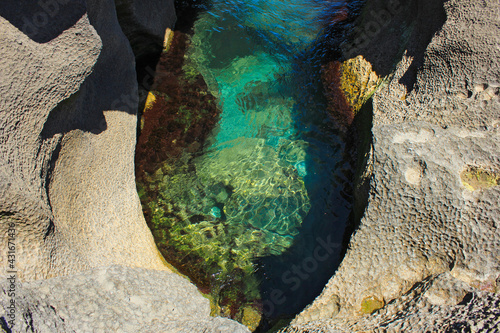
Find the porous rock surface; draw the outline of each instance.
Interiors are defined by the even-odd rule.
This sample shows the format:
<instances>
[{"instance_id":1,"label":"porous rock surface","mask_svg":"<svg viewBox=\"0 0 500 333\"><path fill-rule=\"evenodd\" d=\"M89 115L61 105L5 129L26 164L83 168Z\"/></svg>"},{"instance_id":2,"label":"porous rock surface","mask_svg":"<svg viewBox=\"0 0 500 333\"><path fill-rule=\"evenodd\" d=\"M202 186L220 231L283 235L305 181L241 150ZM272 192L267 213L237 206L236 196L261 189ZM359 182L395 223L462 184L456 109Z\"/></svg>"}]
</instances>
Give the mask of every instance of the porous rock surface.
<instances>
[{"instance_id":1,"label":"porous rock surface","mask_svg":"<svg viewBox=\"0 0 500 333\"><path fill-rule=\"evenodd\" d=\"M164 267L144 220L135 187L133 161L136 131L137 88L133 52L118 23L113 1L87 1L85 10L74 24L45 43L37 43L4 18L0 18L3 37L0 42L1 61L1 130L0 167L2 180L0 205L2 213L1 233L5 235L8 222L16 223L16 265L21 279L45 278L110 264L122 264L160 269ZM0 250L2 267L6 266L7 237L2 237ZM71 8L65 7L58 10L57 17L64 17Z\"/></svg>"},{"instance_id":2,"label":"porous rock surface","mask_svg":"<svg viewBox=\"0 0 500 333\"><path fill-rule=\"evenodd\" d=\"M151 332L201 332L240 333L249 332L247 328L233 321L218 317L210 317L210 301L200 296L196 287L181 276L164 271L118 266L108 266L86 271L76 275L22 283L17 285L15 332ZM0 299L5 300L8 288L7 278L2 276ZM4 309L6 303L2 302Z\"/></svg>"},{"instance_id":3,"label":"porous rock surface","mask_svg":"<svg viewBox=\"0 0 500 333\"><path fill-rule=\"evenodd\" d=\"M327 332L379 330L396 331L494 331L500 329L498 317L500 270L500 186L488 186L474 190L463 183L460 174L471 166L498 174L500 167L500 63L499 6L497 1L411 1L407 3L375 1L368 1L358 21L353 40L365 33L370 25L373 34L362 43L344 45L344 54L351 58L361 55L370 62L378 75L387 81L372 97L373 115L372 141L364 175L369 183L368 204L358 227L351 239L347 253L338 270L315 301L296 317L283 332ZM387 22L383 27L374 16L385 10ZM373 21L379 24L379 33L375 33Z\"/></svg>"},{"instance_id":4,"label":"porous rock surface","mask_svg":"<svg viewBox=\"0 0 500 333\"><path fill-rule=\"evenodd\" d=\"M331 319L325 318L307 322L287 328L285 332L296 333L302 332L319 333L330 332L334 333L349 332L483 332L496 332L500 323L500 300L498 296L492 293L480 291L467 293L465 297L461 295L461 291L469 287L461 284L446 274L434 278L426 280L420 283L413 289L374 314L355 319L346 317ZM464 299L456 304L437 304L428 301L435 296L437 292L441 300L454 298L458 295Z\"/></svg>"},{"instance_id":5,"label":"porous rock surface","mask_svg":"<svg viewBox=\"0 0 500 333\"><path fill-rule=\"evenodd\" d=\"M137 129L138 87L133 50L118 21L115 4L112 0L72 0L68 1L27 2L5 1L0 6L0 235L0 281L1 327L6 331L63 332L73 331L174 332L200 331L215 332L245 332L246 328L230 320L209 317L209 302L186 280L170 272L158 251L144 219L136 189L133 164ZM11 301L7 272L12 270L7 259L9 226L15 230L15 276L16 326L8 327L7 307ZM173 7L171 1L166 1L162 10Z\"/></svg>"}]
</instances>

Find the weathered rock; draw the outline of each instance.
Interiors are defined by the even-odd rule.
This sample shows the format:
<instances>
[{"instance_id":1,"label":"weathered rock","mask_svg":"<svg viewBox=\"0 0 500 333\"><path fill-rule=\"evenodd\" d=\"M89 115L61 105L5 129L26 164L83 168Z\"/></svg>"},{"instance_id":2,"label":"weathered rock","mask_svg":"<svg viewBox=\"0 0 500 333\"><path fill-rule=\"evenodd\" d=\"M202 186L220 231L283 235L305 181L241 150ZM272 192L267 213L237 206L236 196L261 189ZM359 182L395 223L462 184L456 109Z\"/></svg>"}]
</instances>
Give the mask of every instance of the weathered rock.
<instances>
[{"instance_id":1,"label":"weathered rock","mask_svg":"<svg viewBox=\"0 0 500 333\"><path fill-rule=\"evenodd\" d=\"M0 180L0 234L10 236L0 238L1 293L0 302L3 309L0 324L4 330L45 332L90 331L118 331L181 332L194 331L247 332L246 327L222 318L211 318L209 303L186 279L171 273L157 249L145 222L136 189L133 162L136 139L138 100L137 77L132 49L118 22L114 2L110 0L74 1L63 6L54 1L49 9L44 2L20 5L9 1L1 5L0 28L2 32L0 43ZM16 319L14 327L8 322L9 306L13 300L15 304ZM6 277L15 276L13 287ZM6 256L9 249L13 252L15 258Z\"/></svg>"},{"instance_id":2,"label":"weathered rock","mask_svg":"<svg viewBox=\"0 0 500 333\"><path fill-rule=\"evenodd\" d=\"M301 332L331 333L368 331L373 332L405 332L414 331L419 332L438 331L442 332L497 331L500 324L500 314L499 309L500 297L496 294L480 291L469 292L466 285L458 283L448 274L442 274L417 284L411 291L396 299L374 314L356 318L338 317L331 319L322 319L288 327L284 332L296 333ZM436 294L446 295L442 302L437 302Z\"/></svg>"},{"instance_id":3,"label":"weathered rock","mask_svg":"<svg viewBox=\"0 0 500 333\"><path fill-rule=\"evenodd\" d=\"M51 34L51 40L44 43L38 43L19 31L24 27L11 25L8 20L0 17L0 23L3 37L0 42L1 104L1 167L1 233L5 235L9 222L16 223L17 267L20 272L20 277L29 279L47 277L56 270L73 269L72 264L77 258L73 253L65 254L68 263L62 269L55 256L65 249L57 249L53 213L50 203L48 190L52 156L56 154L63 131L56 135L42 134L50 112L62 101L68 98L77 91L92 71L101 51L102 43L94 28L90 24L86 13L82 13L68 30ZM1 238L1 267L6 267L7 238Z\"/></svg>"},{"instance_id":4,"label":"weathered rock","mask_svg":"<svg viewBox=\"0 0 500 333\"><path fill-rule=\"evenodd\" d=\"M371 97L383 80L373 71L371 64L361 56L361 55L343 62L335 61L329 63L322 68L322 78L325 88L325 95L328 99L329 111L336 121L337 125L341 130L346 131L351 126L354 119L358 112L366 101Z\"/></svg>"},{"instance_id":5,"label":"weathered rock","mask_svg":"<svg viewBox=\"0 0 500 333\"><path fill-rule=\"evenodd\" d=\"M97 268L74 275L18 284L16 290L16 311L14 331L17 332L33 330L39 332L168 332L249 332L245 326L231 320L218 317L210 317L210 307L209 300L200 296L195 286L182 277L168 272L119 266ZM6 294L9 288L6 276L1 276L0 303L4 314L9 312L7 307L10 299Z\"/></svg>"},{"instance_id":6,"label":"weathered rock","mask_svg":"<svg viewBox=\"0 0 500 333\"><path fill-rule=\"evenodd\" d=\"M352 43L344 45L344 53L349 59L361 55L370 62L375 73L389 81L373 95L373 141L366 168L371 176L368 203L359 227L351 239L348 251L342 263L319 297L294 320L285 332L333 332L337 329L349 331L379 329L383 323L385 329L422 331L455 327L499 327L496 310L486 308L498 304L497 283L500 273L500 251L498 227L500 223L500 189L497 178L500 161L500 146L498 82L500 78L500 50L494 46L500 39L497 33L499 3L492 1L477 2L469 1L413 1L403 7L398 1L386 2L374 0L368 2L357 22ZM363 315L367 299L376 299L387 305L370 315ZM331 300L338 297L339 314L327 315ZM456 305L466 292L470 292L474 302ZM445 280L438 277L447 273Z\"/></svg>"},{"instance_id":7,"label":"weathered rock","mask_svg":"<svg viewBox=\"0 0 500 333\"><path fill-rule=\"evenodd\" d=\"M113 1L87 1L88 9L71 27L45 43L37 43L3 18L1 22L5 37L1 40L2 64L2 159L2 234L6 229L8 221L16 223L16 266L22 279L45 278L79 271L87 268L117 263L159 269L166 269L144 221L135 187L133 161L136 129L137 88L133 53L117 22ZM71 14L72 7L63 7L56 14L62 17ZM6 238L2 238L2 267L5 267Z\"/></svg>"}]
</instances>

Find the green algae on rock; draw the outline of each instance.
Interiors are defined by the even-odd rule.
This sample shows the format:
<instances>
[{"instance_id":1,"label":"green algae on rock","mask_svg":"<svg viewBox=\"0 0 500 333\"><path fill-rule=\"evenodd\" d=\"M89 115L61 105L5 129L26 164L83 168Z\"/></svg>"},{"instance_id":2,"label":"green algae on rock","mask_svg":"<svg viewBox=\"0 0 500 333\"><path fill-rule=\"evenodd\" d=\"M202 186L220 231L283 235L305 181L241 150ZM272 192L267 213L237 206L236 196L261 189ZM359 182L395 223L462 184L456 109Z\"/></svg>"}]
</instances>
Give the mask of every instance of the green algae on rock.
<instances>
[{"instance_id":1,"label":"green algae on rock","mask_svg":"<svg viewBox=\"0 0 500 333\"><path fill-rule=\"evenodd\" d=\"M184 267L183 271L206 292L210 293L220 307L219 313L242 319L238 309L242 305L259 301L258 282L254 276L254 261L258 258L270 255L279 255L292 245L293 237L297 235L304 215L308 212L310 205L303 181L293 164L301 157L301 150L290 147L292 142L284 142L279 150L266 145L263 139L243 139L238 140L237 145L227 147L219 152L209 153L191 160L187 153L168 174L158 173L148 186L155 187L158 194L155 201L148 203L151 214L151 227L160 249L171 260ZM172 259L172 253L177 253L180 257Z\"/></svg>"},{"instance_id":2,"label":"green algae on rock","mask_svg":"<svg viewBox=\"0 0 500 333\"><path fill-rule=\"evenodd\" d=\"M157 67L157 76L147 99L141 122L141 132L138 138L136 150L136 174L139 182L147 182L148 177L168 165L167 160L172 164L181 156L184 150L194 152L201 148L207 135L211 131L218 119L219 112L216 106L215 99L208 91L207 85L199 72L189 74L189 80L185 79L187 74L183 71L184 53L190 42L188 36L178 31L170 33L170 47L168 52L164 52Z\"/></svg>"}]
</instances>

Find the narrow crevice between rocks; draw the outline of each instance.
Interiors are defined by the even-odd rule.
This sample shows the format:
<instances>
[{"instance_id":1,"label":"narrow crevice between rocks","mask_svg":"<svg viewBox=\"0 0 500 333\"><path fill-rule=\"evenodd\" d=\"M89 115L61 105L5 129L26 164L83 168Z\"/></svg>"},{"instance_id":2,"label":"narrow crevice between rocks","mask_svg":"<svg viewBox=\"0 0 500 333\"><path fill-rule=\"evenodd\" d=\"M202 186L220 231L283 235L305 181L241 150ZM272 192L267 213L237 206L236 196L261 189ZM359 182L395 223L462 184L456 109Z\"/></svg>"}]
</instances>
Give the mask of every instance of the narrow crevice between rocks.
<instances>
[{"instance_id":1,"label":"narrow crevice between rocks","mask_svg":"<svg viewBox=\"0 0 500 333\"><path fill-rule=\"evenodd\" d=\"M352 186L349 190L353 198L353 209L349 217L344 233L341 256L342 261L347 251L351 237L360 224L361 219L368 204L368 201L372 171L372 145L373 143L372 130L373 110L372 99L369 99L362 107L355 117L346 137L352 140L346 140L346 146L344 158L349 161L353 167L351 177L351 182Z\"/></svg>"},{"instance_id":2,"label":"narrow crevice between rocks","mask_svg":"<svg viewBox=\"0 0 500 333\"><path fill-rule=\"evenodd\" d=\"M4 316L0 317L0 328L2 328L3 332L8 333L12 333L11 327L10 329L8 325L8 324Z\"/></svg>"}]
</instances>

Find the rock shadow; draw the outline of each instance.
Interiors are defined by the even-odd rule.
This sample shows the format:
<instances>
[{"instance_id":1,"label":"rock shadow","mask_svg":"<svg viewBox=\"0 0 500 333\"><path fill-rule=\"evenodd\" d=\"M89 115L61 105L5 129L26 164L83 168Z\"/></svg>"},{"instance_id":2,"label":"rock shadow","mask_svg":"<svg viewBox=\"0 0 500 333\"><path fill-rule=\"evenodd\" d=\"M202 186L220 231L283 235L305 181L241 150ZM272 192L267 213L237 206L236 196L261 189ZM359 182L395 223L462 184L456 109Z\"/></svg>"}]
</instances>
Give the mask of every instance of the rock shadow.
<instances>
[{"instance_id":1,"label":"rock shadow","mask_svg":"<svg viewBox=\"0 0 500 333\"><path fill-rule=\"evenodd\" d=\"M87 12L86 1L82 0L24 1L4 0L0 8L0 16L6 19L13 25L32 40L38 43L46 43L57 37L63 32L74 25Z\"/></svg>"},{"instance_id":2,"label":"rock shadow","mask_svg":"<svg viewBox=\"0 0 500 333\"><path fill-rule=\"evenodd\" d=\"M444 1L424 0L412 0L404 3L400 0L376 0L367 3L358 19L347 26L348 40L341 42L341 58L348 59L361 55L372 64L374 71L381 77L391 74L404 54L410 59L411 64L399 82L406 87L407 92L411 92L416 81L418 71L423 63L425 50L433 37L442 27L446 20L446 14L444 8ZM336 29L331 27L333 33Z\"/></svg>"},{"instance_id":3,"label":"rock shadow","mask_svg":"<svg viewBox=\"0 0 500 333\"><path fill-rule=\"evenodd\" d=\"M103 109L84 107L78 107L79 102L82 94L79 92L76 93L64 100L51 110L41 133L41 138L44 140L52 137L57 134L65 134L71 131L78 129L84 132L89 132L93 134L99 134L107 129L107 125L104 114Z\"/></svg>"}]
</instances>

